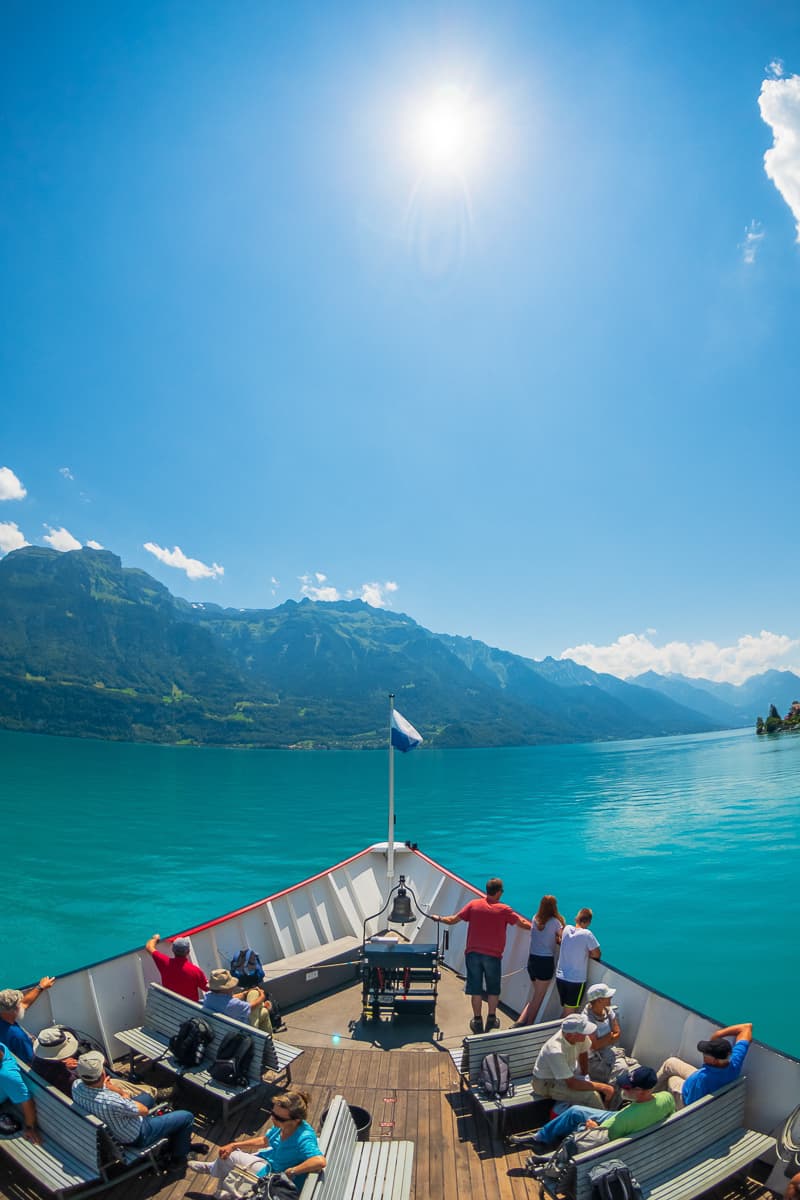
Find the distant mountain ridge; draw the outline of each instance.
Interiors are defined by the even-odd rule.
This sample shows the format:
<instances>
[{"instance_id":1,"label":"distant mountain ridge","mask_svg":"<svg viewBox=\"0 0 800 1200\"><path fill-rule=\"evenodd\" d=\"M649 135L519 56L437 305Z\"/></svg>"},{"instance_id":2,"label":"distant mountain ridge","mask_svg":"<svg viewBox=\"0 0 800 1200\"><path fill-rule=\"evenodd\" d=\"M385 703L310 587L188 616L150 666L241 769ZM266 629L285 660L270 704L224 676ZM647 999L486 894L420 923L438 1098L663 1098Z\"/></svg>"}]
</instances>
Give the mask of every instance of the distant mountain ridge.
<instances>
[{"instance_id":1,"label":"distant mountain ridge","mask_svg":"<svg viewBox=\"0 0 800 1200\"><path fill-rule=\"evenodd\" d=\"M360 601L326 603L290 600L270 610L240 610L180 600L144 571L124 567L116 554L86 548L65 553L29 546L0 559L0 726L64 734L165 742L270 747L370 747L386 744L387 692L395 691L397 705L422 732L428 745L439 747L521 745L701 732L729 725L722 699L710 706L708 690L698 689L706 711L642 680L626 682L565 660L534 661L471 639L430 632L405 614L372 608Z\"/></svg>"},{"instance_id":2,"label":"distant mountain ridge","mask_svg":"<svg viewBox=\"0 0 800 1200\"><path fill-rule=\"evenodd\" d=\"M800 700L800 676L792 672L772 669L750 677L741 684L737 685L678 675L661 676L653 672L630 678L626 682L655 690L661 694L704 714L714 721L730 727L754 725L757 717L766 714L773 703L782 712L788 711L794 701Z\"/></svg>"}]
</instances>

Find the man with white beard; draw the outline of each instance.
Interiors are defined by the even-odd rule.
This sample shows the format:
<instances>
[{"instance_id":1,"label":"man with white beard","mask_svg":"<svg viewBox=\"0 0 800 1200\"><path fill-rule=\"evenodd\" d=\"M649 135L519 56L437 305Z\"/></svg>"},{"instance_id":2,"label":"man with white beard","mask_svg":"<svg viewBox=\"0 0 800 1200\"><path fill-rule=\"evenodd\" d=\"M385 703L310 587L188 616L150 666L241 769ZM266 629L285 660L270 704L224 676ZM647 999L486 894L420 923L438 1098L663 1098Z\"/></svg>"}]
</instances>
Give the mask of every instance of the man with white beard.
<instances>
[{"instance_id":1,"label":"man with white beard","mask_svg":"<svg viewBox=\"0 0 800 1200\"><path fill-rule=\"evenodd\" d=\"M34 1054L33 1038L19 1024L28 1009L44 991L52 987L55 982L55 977L43 977L38 984L24 993L17 989L8 988L0 991L0 1042L7 1047L16 1058L29 1066Z\"/></svg>"}]
</instances>

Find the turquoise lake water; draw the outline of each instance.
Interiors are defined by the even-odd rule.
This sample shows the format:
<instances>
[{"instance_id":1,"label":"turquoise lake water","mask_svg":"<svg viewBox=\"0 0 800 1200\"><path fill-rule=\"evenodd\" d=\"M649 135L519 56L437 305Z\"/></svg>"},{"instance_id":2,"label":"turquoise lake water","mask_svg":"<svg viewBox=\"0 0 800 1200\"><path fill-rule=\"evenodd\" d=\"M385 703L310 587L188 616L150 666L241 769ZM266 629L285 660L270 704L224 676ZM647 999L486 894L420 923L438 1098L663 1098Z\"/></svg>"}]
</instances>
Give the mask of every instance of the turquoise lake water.
<instances>
[{"instance_id":1,"label":"turquoise lake water","mask_svg":"<svg viewBox=\"0 0 800 1200\"><path fill-rule=\"evenodd\" d=\"M568 919L585 903L595 910L594 928L608 962L726 1023L754 1019L757 1037L800 1055L800 1032L784 1018L795 1010L800 832L800 737L758 738L747 730L727 733L597 745L458 751L417 751L396 762L397 834L480 887L490 873L504 876L507 902L529 916L543 892L555 892ZM360 752L264 752L160 747L0 732L5 896L0 987L75 968L141 944L155 929L166 935L279 890L386 837L387 754Z\"/></svg>"}]
</instances>

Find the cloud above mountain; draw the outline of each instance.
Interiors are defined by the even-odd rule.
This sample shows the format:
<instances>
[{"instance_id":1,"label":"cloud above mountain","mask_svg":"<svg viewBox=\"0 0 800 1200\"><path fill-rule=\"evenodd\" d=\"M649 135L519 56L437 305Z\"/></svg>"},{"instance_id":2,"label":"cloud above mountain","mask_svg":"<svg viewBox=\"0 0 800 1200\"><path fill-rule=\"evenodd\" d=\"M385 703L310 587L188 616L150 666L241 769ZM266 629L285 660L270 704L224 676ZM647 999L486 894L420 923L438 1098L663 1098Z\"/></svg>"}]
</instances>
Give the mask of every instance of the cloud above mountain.
<instances>
[{"instance_id":1,"label":"cloud above mountain","mask_svg":"<svg viewBox=\"0 0 800 1200\"><path fill-rule=\"evenodd\" d=\"M375 608L390 608L392 594L398 590L398 584L390 579L382 583L377 581L367 582L356 588L348 588L343 592L337 587L330 583L327 575L321 572L305 573L299 577L301 596L317 601L330 602L342 600L358 599Z\"/></svg>"},{"instance_id":2,"label":"cloud above mountain","mask_svg":"<svg viewBox=\"0 0 800 1200\"><path fill-rule=\"evenodd\" d=\"M208 565L199 560L186 556L177 544L172 551L151 542L144 543L144 549L166 565L184 571L190 580L212 579L224 576L224 567L216 563Z\"/></svg>"},{"instance_id":3,"label":"cloud above mountain","mask_svg":"<svg viewBox=\"0 0 800 1200\"><path fill-rule=\"evenodd\" d=\"M22 532L15 522L0 522L0 556L29 545Z\"/></svg>"},{"instance_id":4,"label":"cloud above mountain","mask_svg":"<svg viewBox=\"0 0 800 1200\"><path fill-rule=\"evenodd\" d=\"M753 675L772 669L800 670L800 639L763 630L757 635L742 635L733 645L721 646L712 641L690 643L674 641L658 647L652 639L653 631L643 634L626 633L612 643L604 646L586 643L565 649L559 657L571 659L596 671L608 673L624 679L651 670L663 675L676 674L738 684Z\"/></svg>"},{"instance_id":5,"label":"cloud above mountain","mask_svg":"<svg viewBox=\"0 0 800 1200\"><path fill-rule=\"evenodd\" d=\"M21 500L27 495L27 491L17 476L9 467L0 467L0 501L15 500Z\"/></svg>"},{"instance_id":6,"label":"cloud above mountain","mask_svg":"<svg viewBox=\"0 0 800 1200\"><path fill-rule=\"evenodd\" d=\"M66 528L62 527L56 529L48 525L44 526L50 533L43 535L43 540L56 550L60 552L64 552L81 549L82 545L80 541L73 536Z\"/></svg>"},{"instance_id":7,"label":"cloud above mountain","mask_svg":"<svg viewBox=\"0 0 800 1200\"><path fill-rule=\"evenodd\" d=\"M763 80L759 101L759 107L763 121L772 128L774 145L764 154L764 169L791 210L796 223L798 243L800 240L800 75L780 76ZM773 63L769 68L773 74L777 64Z\"/></svg>"}]
</instances>

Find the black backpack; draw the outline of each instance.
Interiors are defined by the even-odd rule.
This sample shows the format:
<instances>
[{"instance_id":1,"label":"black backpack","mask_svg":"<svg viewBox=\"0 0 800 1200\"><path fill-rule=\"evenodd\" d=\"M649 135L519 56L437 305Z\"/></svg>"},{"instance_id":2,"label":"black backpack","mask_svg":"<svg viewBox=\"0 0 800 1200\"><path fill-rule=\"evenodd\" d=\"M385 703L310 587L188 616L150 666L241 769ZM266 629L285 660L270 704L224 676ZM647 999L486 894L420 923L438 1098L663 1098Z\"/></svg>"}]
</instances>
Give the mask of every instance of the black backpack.
<instances>
[{"instance_id":1,"label":"black backpack","mask_svg":"<svg viewBox=\"0 0 800 1200\"><path fill-rule=\"evenodd\" d=\"M177 1031L169 1040L169 1048L179 1065L185 1068L197 1066L204 1058L208 1045L212 1042L214 1034L209 1024L201 1018L193 1017L183 1022Z\"/></svg>"},{"instance_id":2,"label":"black backpack","mask_svg":"<svg viewBox=\"0 0 800 1200\"><path fill-rule=\"evenodd\" d=\"M632 1175L628 1166L622 1160L610 1159L592 1168L589 1172L592 1200L642 1200L642 1192L639 1184Z\"/></svg>"},{"instance_id":3,"label":"black backpack","mask_svg":"<svg viewBox=\"0 0 800 1200\"><path fill-rule=\"evenodd\" d=\"M486 1055L481 1064L479 1072L479 1085L489 1099L498 1099L513 1096L514 1092L514 1087L510 1077L510 1065L508 1057L499 1053L493 1052Z\"/></svg>"},{"instance_id":4,"label":"black backpack","mask_svg":"<svg viewBox=\"0 0 800 1200\"><path fill-rule=\"evenodd\" d=\"M247 1033L232 1031L226 1034L219 1046L216 1059L210 1068L210 1076L217 1081L233 1086L245 1086L248 1082L248 1073L254 1050L254 1039Z\"/></svg>"}]
</instances>

